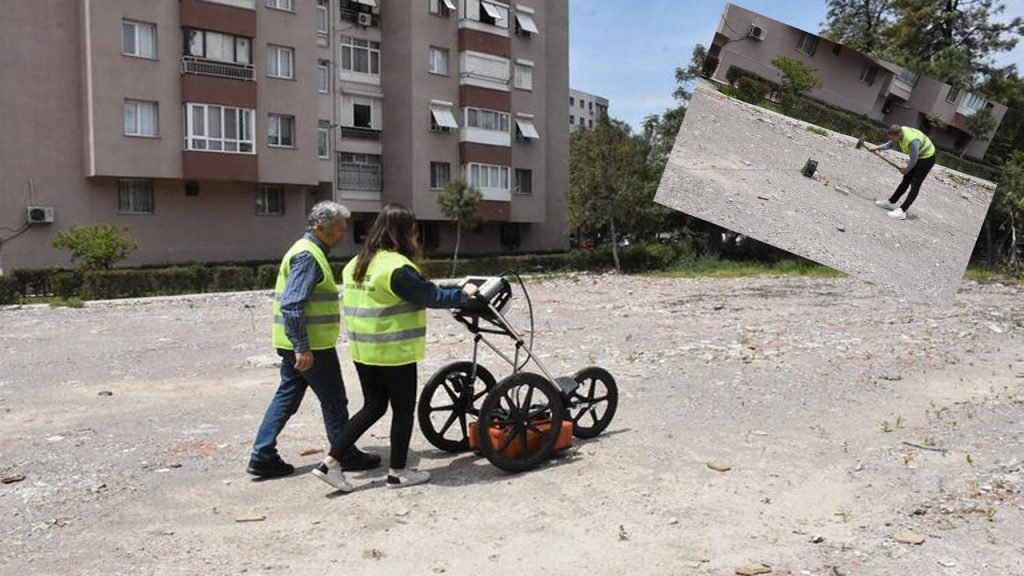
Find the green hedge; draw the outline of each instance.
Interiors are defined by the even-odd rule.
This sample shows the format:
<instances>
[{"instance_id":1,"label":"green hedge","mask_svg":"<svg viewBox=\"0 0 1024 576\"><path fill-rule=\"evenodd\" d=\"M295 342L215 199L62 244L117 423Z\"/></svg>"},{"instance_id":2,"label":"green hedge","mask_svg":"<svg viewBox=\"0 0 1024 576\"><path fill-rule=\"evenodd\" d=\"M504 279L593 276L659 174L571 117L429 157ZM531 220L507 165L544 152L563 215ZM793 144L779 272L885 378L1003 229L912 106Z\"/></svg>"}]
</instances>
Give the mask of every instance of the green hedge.
<instances>
[{"instance_id":1,"label":"green hedge","mask_svg":"<svg viewBox=\"0 0 1024 576\"><path fill-rule=\"evenodd\" d=\"M0 276L0 305L13 304L18 303L18 284L16 280L13 276Z\"/></svg>"},{"instance_id":2,"label":"green hedge","mask_svg":"<svg viewBox=\"0 0 1024 576\"><path fill-rule=\"evenodd\" d=\"M941 149L937 150L937 157L936 162L940 165L993 182L998 182L1002 171L996 167L965 158L960 158L957 154Z\"/></svg>"}]
</instances>

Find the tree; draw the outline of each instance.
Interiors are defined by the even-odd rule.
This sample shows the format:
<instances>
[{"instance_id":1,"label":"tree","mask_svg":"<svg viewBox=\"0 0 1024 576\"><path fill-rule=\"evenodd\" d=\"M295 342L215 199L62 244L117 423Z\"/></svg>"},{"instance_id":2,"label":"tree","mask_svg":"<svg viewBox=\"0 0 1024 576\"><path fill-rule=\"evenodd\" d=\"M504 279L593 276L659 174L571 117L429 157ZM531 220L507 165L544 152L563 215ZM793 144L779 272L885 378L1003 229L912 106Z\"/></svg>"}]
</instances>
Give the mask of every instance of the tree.
<instances>
[{"instance_id":1,"label":"tree","mask_svg":"<svg viewBox=\"0 0 1024 576\"><path fill-rule=\"evenodd\" d=\"M999 185L996 191L996 198L993 202L995 210L990 211L990 216L996 212L1005 213L1009 230L1009 252L1007 263L1012 272L1020 272L1022 265L1020 257L1019 238L1018 230L1021 224L1021 219L1024 215L1024 151L1018 149L1010 156L1003 169Z\"/></svg>"},{"instance_id":2,"label":"tree","mask_svg":"<svg viewBox=\"0 0 1024 576\"><path fill-rule=\"evenodd\" d=\"M828 0L827 22L823 24L822 35L851 49L872 54L883 44L882 34L892 22L894 0Z\"/></svg>"},{"instance_id":3,"label":"tree","mask_svg":"<svg viewBox=\"0 0 1024 576\"><path fill-rule=\"evenodd\" d=\"M821 86L821 80L815 75L816 69L809 66L791 57L782 56L774 58L771 62L783 74L783 80L781 84L781 89L783 97L782 105L784 111L788 113L795 104L798 97L804 95Z\"/></svg>"},{"instance_id":4,"label":"tree","mask_svg":"<svg viewBox=\"0 0 1024 576\"><path fill-rule=\"evenodd\" d=\"M677 86L673 93L674 98L686 104L692 96L692 86L699 76L703 76L704 64L708 56L706 48L702 44L697 43L692 51L690 64L685 68L677 67L675 71L675 75Z\"/></svg>"},{"instance_id":5,"label":"tree","mask_svg":"<svg viewBox=\"0 0 1024 576\"><path fill-rule=\"evenodd\" d=\"M438 205L445 216L455 222L457 231L455 247L453 254L452 275L454 277L461 240L461 231L463 227L472 227L476 222L476 213L478 205L482 198L481 192L460 179L450 182L438 197Z\"/></svg>"},{"instance_id":6,"label":"tree","mask_svg":"<svg viewBox=\"0 0 1024 576\"><path fill-rule=\"evenodd\" d=\"M72 262L78 262L79 271L103 270L112 268L116 264L127 258L131 251L135 250L138 246L134 239L126 234L119 234L111 225L105 224L77 226L56 235L52 242L54 248L68 249L71 253Z\"/></svg>"},{"instance_id":7,"label":"tree","mask_svg":"<svg viewBox=\"0 0 1024 576\"><path fill-rule=\"evenodd\" d=\"M631 135L629 126L621 121L603 118L593 129L577 131L571 136L569 166L570 185L568 197L570 225L576 230L599 230L607 227L612 245L613 262L617 270L621 270L617 247L618 233L617 224L629 223L635 216L638 208L645 204L640 198L650 189L644 187L642 181L644 162L641 148Z\"/></svg>"},{"instance_id":8,"label":"tree","mask_svg":"<svg viewBox=\"0 0 1024 576\"><path fill-rule=\"evenodd\" d=\"M976 141L981 142L988 140L996 124L996 120L988 106L978 110L973 114L967 118L967 124L972 136L972 143ZM970 143L963 147L960 157L965 155Z\"/></svg>"}]
</instances>

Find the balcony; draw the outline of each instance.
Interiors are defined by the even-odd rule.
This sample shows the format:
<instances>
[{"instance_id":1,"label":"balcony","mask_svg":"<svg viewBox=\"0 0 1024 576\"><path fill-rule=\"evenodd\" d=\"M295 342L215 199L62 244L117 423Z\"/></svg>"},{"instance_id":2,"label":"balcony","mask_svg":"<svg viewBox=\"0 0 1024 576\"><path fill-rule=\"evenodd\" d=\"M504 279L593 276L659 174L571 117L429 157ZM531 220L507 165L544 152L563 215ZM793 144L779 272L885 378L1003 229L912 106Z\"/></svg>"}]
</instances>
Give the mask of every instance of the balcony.
<instances>
[{"instance_id":1,"label":"balcony","mask_svg":"<svg viewBox=\"0 0 1024 576\"><path fill-rule=\"evenodd\" d=\"M341 131L342 137L363 140L369 140L376 141L380 139L381 135L381 131L376 129L360 127L342 126Z\"/></svg>"},{"instance_id":2,"label":"balcony","mask_svg":"<svg viewBox=\"0 0 1024 576\"><path fill-rule=\"evenodd\" d=\"M240 8L252 10L256 9L255 8L255 0L206 0L204 1Z\"/></svg>"},{"instance_id":3,"label":"balcony","mask_svg":"<svg viewBox=\"0 0 1024 576\"><path fill-rule=\"evenodd\" d=\"M909 70L903 69L900 74L893 76L887 90L887 95L891 95L904 101L908 101L912 91L918 80L919 75Z\"/></svg>"},{"instance_id":4,"label":"balcony","mask_svg":"<svg viewBox=\"0 0 1024 576\"><path fill-rule=\"evenodd\" d=\"M956 110L956 114L966 117L972 116L979 110L986 107L987 103L986 99L976 94L968 93L962 99Z\"/></svg>"},{"instance_id":5,"label":"balcony","mask_svg":"<svg viewBox=\"0 0 1024 576\"><path fill-rule=\"evenodd\" d=\"M340 162L338 166L338 189L342 191L369 192L380 193L382 189L382 173L380 165L346 162Z\"/></svg>"},{"instance_id":6,"label":"balcony","mask_svg":"<svg viewBox=\"0 0 1024 576\"><path fill-rule=\"evenodd\" d=\"M242 64L209 60L192 56L182 56L181 74L191 74L231 79L254 81L254 66L250 64Z\"/></svg>"}]
</instances>

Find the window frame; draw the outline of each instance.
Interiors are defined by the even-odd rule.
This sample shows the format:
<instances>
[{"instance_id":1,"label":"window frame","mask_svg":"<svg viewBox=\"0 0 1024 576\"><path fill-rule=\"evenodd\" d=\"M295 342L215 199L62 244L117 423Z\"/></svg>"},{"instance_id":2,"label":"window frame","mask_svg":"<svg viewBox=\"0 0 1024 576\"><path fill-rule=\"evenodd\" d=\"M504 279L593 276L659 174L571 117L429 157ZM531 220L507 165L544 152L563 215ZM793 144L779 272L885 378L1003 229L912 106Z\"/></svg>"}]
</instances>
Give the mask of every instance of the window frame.
<instances>
[{"instance_id":1,"label":"window frame","mask_svg":"<svg viewBox=\"0 0 1024 576\"><path fill-rule=\"evenodd\" d=\"M429 186L429 190L444 190L452 181L451 162L430 161ZM442 169L445 176L444 182L440 185L437 186L439 173L435 170Z\"/></svg>"},{"instance_id":2,"label":"window frame","mask_svg":"<svg viewBox=\"0 0 1024 576\"><path fill-rule=\"evenodd\" d=\"M328 94L331 92L330 63L324 60L319 60L317 67L317 76L316 80L318 93L323 94Z\"/></svg>"},{"instance_id":3,"label":"window frame","mask_svg":"<svg viewBox=\"0 0 1024 576\"><path fill-rule=\"evenodd\" d=\"M429 0L428 5L428 12L433 15L441 17L448 18L452 12L456 12L457 10L453 0Z\"/></svg>"},{"instance_id":4,"label":"window frame","mask_svg":"<svg viewBox=\"0 0 1024 576\"><path fill-rule=\"evenodd\" d=\"M511 178L510 167L506 165L498 165L479 163L467 163L465 166L465 180L472 186L484 191L507 193L510 191L511 183ZM491 186L492 177L496 177L498 186ZM483 185L480 178L486 174L486 185ZM500 187L504 179L505 187Z\"/></svg>"},{"instance_id":5,"label":"window frame","mask_svg":"<svg viewBox=\"0 0 1024 576\"><path fill-rule=\"evenodd\" d=\"M252 38L198 28L183 27L183 55L194 58L198 58L212 62L250 66L252 65ZM209 45L208 38L209 34L232 38L232 57L228 60L209 57ZM200 55L192 53L192 39L188 35L195 32L202 40ZM246 43L245 50L240 50L239 43L243 41ZM244 60L239 59L239 54L245 52Z\"/></svg>"},{"instance_id":6,"label":"window frame","mask_svg":"<svg viewBox=\"0 0 1024 576\"><path fill-rule=\"evenodd\" d=\"M469 106L465 106L463 110L464 127L488 131L511 134L511 113L484 108ZM496 117L498 128L489 128L481 124L481 119L485 116ZM471 121L471 117L475 117L476 122Z\"/></svg>"},{"instance_id":7,"label":"window frame","mask_svg":"<svg viewBox=\"0 0 1024 576\"><path fill-rule=\"evenodd\" d=\"M267 67L266 74L268 78L273 78L287 80L295 80L294 75L295 71L294 67L295 59L294 48L275 44L267 44ZM281 54L287 54L288 72L287 76L280 74L281 68ZM271 72L271 62L273 61L277 71L277 74Z\"/></svg>"},{"instance_id":8,"label":"window frame","mask_svg":"<svg viewBox=\"0 0 1024 576\"><path fill-rule=\"evenodd\" d=\"M266 8L285 12L294 13L294 0L266 0L264 4Z\"/></svg>"},{"instance_id":9,"label":"window frame","mask_svg":"<svg viewBox=\"0 0 1024 576\"><path fill-rule=\"evenodd\" d=\"M514 88L526 91L533 91L533 77L535 66L533 62L524 60L516 60L513 65L513 84ZM527 85L523 85L522 78L523 78L520 72L521 69L527 71L529 81Z\"/></svg>"},{"instance_id":10,"label":"window frame","mask_svg":"<svg viewBox=\"0 0 1024 576\"><path fill-rule=\"evenodd\" d=\"M118 178L118 203L116 213L126 215L153 215L155 207L153 183L153 179L139 178ZM140 203L136 201L135 194L143 191L147 197L148 205L148 210L140 209L136 208L136 204ZM126 188L126 185L137 185L142 184L146 185L143 189L133 188ZM124 208L125 193L128 192L128 206Z\"/></svg>"},{"instance_id":11,"label":"window frame","mask_svg":"<svg viewBox=\"0 0 1024 576\"><path fill-rule=\"evenodd\" d=\"M273 148L295 148L296 136L296 119L294 115L281 114L275 113L268 113L267 118L267 146ZM290 143L283 143L284 137L284 121L290 121ZM277 144L273 143L273 139L272 130L275 125L277 126Z\"/></svg>"},{"instance_id":12,"label":"window frame","mask_svg":"<svg viewBox=\"0 0 1024 576\"><path fill-rule=\"evenodd\" d=\"M331 156L331 150L330 133L331 129L330 120L318 120L317 129L317 158L323 160L330 160Z\"/></svg>"},{"instance_id":13,"label":"window frame","mask_svg":"<svg viewBox=\"0 0 1024 576\"><path fill-rule=\"evenodd\" d=\"M200 103L185 103L185 150L191 151L224 153L256 155L256 122L255 109ZM216 138L209 135L210 130L209 115L210 108L218 108L220 112L218 130L222 136ZM236 114L235 125L236 138L225 137L226 116L229 110ZM195 118L195 110L202 110L203 134L196 133ZM235 144L236 150L225 149L228 143ZM211 142L219 143L220 149L215 149L210 147ZM249 139L242 138L248 128ZM204 147L196 147L195 142L202 142ZM248 151L242 150L245 145L249 147Z\"/></svg>"},{"instance_id":14,"label":"window frame","mask_svg":"<svg viewBox=\"0 0 1024 576\"><path fill-rule=\"evenodd\" d=\"M155 101L150 101L131 99L125 99L124 102L122 122L122 132L123 136L149 138L159 138L159 103ZM142 117L140 113L143 105L151 105L153 113L153 134L148 134L141 131L142 124L141 119ZM136 131L130 133L126 128L126 119L129 106L135 107L135 119Z\"/></svg>"},{"instance_id":15,"label":"window frame","mask_svg":"<svg viewBox=\"0 0 1024 576\"><path fill-rule=\"evenodd\" d=\"M282 185L262 184L257 184L256 189L254 207L255 216L283 216L285 212L285 198L284 189ZM278 207L277 211L271 211L272 204L269 200L268 192L276 192L278 197L277 202Z\"/></svg>"},{"instance_id":16,"label":"window frame","mask_svg":"<svg viewBox=\"0 0 1024 576\"><path fill-rule=\"evenodd\" d=\"M873 62L867 62L860 75L859 80L869 86L873 84L877 76L879 66Z\"/></svg>"},{"instance_id":17,"label":"window frame","mask_svg":"<svg viewBox=\"0 0 1024 576\"><path fill-rule=\"evenodd\" d=\"M383 157L379 154L368 154L340 151L336 151L336 188L340 191L363 192L374 192L378 193L383 192ZM377 179L377 187L372 189L368 188L343 187L343 167L347 165L350 167L363 167L374 166ZM376 161L369 161L374 158Z\"/></svg>"},{"instance_id":18,"label":"window frame","mask_svg":"<svg viewBox=\"0 0 1024 576\"><path fill-rule=\"evenodd\" d=\"M817 36L807 32L802 32L802 34L795 49L796 51L811 57L815 55L820 38ZM811 38L809 51L805 51L806 41Z\"/></svg>"},{"instance_id":19,"label":"window frame","mask_svg":"<svg viewBox=\"0 0 1024 576\"><path fill-rule=\"evenodd\" d=\"M956 102L960 94L961 90L958 86L951 85L949 90L945 98L945 101L952 104Z\"/></svg>"},{"instance_id":20,"label":"window frame","mask_svg":"<svg viewBox=\"0 0 1024 576\"><path fill-rule=\"evenodd\" d=\"M341 47L341 70L356 75L372 77L379 79L381 75L381 51L380 42L352 37L346 35L342 35L339 40ZM364 50L367 52L366 58L367 72L356 70L356 52ZM350 67L346 69L345 65L346 53L347 54ZM376 55L376 65L377 71L373 73L374 63L374 55Z\"/></svg>"},{"instance_id":21,"label":"window frame","mask_svg":"<svg viewBox=\"0 0 1024 576\"><path fill-rule=\"evenodd\" d=\"M323 36L328 35L330 27L330 19L329 0L317 0L316 7L316 22L315 24L318 35ZM321 16L322 16L324 28L320 28L321 22Z\"/></svg>"},{"instance_id":22,"label":"window frame","mask_svg":"<svg viewBox=\"0 0 1024 576\"><path fill-rule=\"evenodd\" d=\"M525 168L515 168L513 174L512 191L516 194L533 196L533 185L532 187L533 179L533 170ZM522 191L522 183L521 174L526 173L528 176L527 183L528 181L528 191Z\"/></svg>"},{"instance_id":23,"label":"window frame","mask_svg":"<svg viewBox=\"0 0 1024 576\"><path fill-rule=\"evenodd\" d=\"M122 19L122 55L125 56L150 60L157 60L158 48L157 25L153 23L127 19ZM139 31L142 26L150 29L152 33L152 40L151 45L152 51L152 55L145 55L141 53L140 33ZM132 26L132 41L135 52L125 52L125 26Z\"/></svg>"},{"instance_id":24,"label":"window frame","mask_svg":"<svg viewBox=\"0 0 1024 576\"><path fill-rule=\"evenodd\" d=\"M450 50L446 48L430 45L428 52L429 56L428 71L431 74L448 77L450 68ZM436 54L441 55L441 61L443 64L443 70L439 70L435 69L435 65L438 61L434 58Z\"/></svg>"}]
</instances>

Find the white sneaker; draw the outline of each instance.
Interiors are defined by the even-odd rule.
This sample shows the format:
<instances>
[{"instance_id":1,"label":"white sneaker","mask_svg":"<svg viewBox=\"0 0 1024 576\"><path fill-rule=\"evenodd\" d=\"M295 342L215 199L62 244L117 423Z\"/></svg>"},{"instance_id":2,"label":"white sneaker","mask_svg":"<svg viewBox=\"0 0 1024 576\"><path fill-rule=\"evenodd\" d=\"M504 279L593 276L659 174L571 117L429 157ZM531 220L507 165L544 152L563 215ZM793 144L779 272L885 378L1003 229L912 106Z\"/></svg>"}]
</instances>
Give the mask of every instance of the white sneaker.
<instances>
[{"instance_id":1,"label":"white sneaker","mask_svg":"<svg viewBox=\"0 0 1024 576\"><path fill-rule=\"evenodd\" d=\"M901 208L897 208L887 213L889 217L900 220L906 220L906 214Z\"/></svg>"},{"instance_id":2,"label":"white sneaker","mask_svg":"<svg viewBox=\"0 0 1024 576\"><path fill-rule=\"evenodd\" d=\"M348 493L353 491L352 485L346 480L340 464L329 466L325 463L321 461L311 472L314 476L330 485L338 491Z\"/></svg>"},{"instance_id":3,"label":"white sneaker","mask_svg":"<svg viewBox=\"0 0 1024 576\"><path fill-rule=\"evenodd\" d=\"M878 206L884 208L888 210L892 210L896 208L896 205L891 203L887 200L876 200L875 203Z\"/></svg>"},{"instance_id":4,"label":"white sneaker","mask_svg":"<svg viewBox=\"0 0 1024 576\"><path fill-rule=\"evenodd\" d=\"M389 474L387 478L387 486L390 488L397 488L415 485L427 482L431 476L429 472L410 468L407 468L399 474Z\"/></svg>"}]
</instances>

